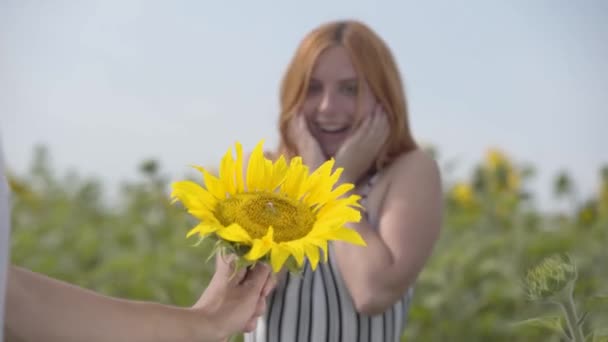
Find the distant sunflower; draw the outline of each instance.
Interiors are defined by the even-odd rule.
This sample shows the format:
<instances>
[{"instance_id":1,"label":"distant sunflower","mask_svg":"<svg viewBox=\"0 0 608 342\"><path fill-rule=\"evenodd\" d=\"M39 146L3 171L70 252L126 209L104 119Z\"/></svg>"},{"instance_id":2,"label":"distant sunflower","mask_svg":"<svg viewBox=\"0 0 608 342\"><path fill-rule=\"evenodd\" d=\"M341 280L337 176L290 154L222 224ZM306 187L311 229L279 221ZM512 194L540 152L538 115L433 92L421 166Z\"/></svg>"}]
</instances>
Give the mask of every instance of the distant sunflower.
<instances>
[{"instance_id":1,"label":"distant sunflower","mask_svg":"<svg viewBox=\"0 0 608 342\"><path fill-rule=\"evenodd\" d=\"M197 234L200 238L213 237L221 244L229 247L243 258L244 263L254 263L258 261L270 262L274 272L278 272L292 255L298 267L302 267L305 256L309 258L313 271L319 262L321 249L326 262L328 241L339 240L363 246L367 245L356 231L344 226L349 222L358 222L361 218L357 195L343 196L355 186L349 183L334 187L342 171L341 167L332 173L334 159L327 161L311 174L300 157L293 158L288 165L283 156L274 163L263 155L263 141L259 141L251 154L245 176L243 174L243 153L241 143L235 143L236 159L233 158L232 149L228 150L221 161L218 178L200 166L193 166L202 173L205 187L188 180L173 183L171 196L174 202L180 200L191 215L201 221L187 233L187 238Z\"/></svg>"},{"instance_id":2,"label":"distant sunflower","mask_svg":"<svg viewBox=\"0 0 608 342\"><path fill-rule=\"evenodd\" d=\"M456 202L462 206L467 207L472 207L475 203L475 194L472 186L467 183L459 182L451 189L450 195Z\"/></svg>"}]
</instances>

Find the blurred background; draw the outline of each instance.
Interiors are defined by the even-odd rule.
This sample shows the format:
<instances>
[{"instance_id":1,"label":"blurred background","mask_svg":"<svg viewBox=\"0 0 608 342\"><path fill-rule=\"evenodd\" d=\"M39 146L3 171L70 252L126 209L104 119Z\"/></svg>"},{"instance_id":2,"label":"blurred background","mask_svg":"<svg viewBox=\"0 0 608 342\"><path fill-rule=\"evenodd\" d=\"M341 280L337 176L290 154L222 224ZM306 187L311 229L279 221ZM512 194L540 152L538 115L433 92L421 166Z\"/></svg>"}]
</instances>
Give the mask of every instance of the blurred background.
<instances>
[{"instance_id":1,"label":"blurred background","mask_svg":"<svg viewBox=\"0 0 608 342\"><path fill-rule=\"evenodd\" d=\"M188 164L217 165L223 152L238 139L249 149L262 137L269 149L277 144L278 87L281 77L300 40L311 29L328 20L354 17L367 23L387 41L397 59L406 87L412 128L417 140L433 153L443 169L446 212L442 236L419 281L404 340L429 341L560 341L559 334L546 327L513 324L534 317L559 314L559 310L528 301L521 283L527 268L554 252L572 253L580 270L575 294L581 309L589 311L585 330L608 326L608 304L593 296L607 292L608 178L608 1L592 1L429 2L309 1L305 3L268 1L234 3L182 1L4 1L0 2L0 134L14 194L12 260L17 264L112 295L190 306L205 286L213 265L205 263L206 246L195 247L184 236L192 223L181 210L168 204L169 182L191 175Z\"/></svg>"}]
</instances>

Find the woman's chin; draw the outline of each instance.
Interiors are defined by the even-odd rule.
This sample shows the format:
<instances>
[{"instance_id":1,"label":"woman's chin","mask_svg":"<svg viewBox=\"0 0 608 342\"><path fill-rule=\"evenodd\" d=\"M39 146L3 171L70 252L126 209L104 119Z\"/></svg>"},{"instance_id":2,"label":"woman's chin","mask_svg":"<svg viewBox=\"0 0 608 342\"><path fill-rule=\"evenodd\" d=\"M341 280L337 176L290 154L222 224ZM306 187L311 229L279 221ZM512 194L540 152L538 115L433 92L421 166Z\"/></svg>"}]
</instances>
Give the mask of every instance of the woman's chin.
<instances>
[{"instance_id":1,"label":"woman's chin","mask_svg":"<svg viewBox=\"0 0 608 342\"><path fill-rule=\"evenodd\" d=\"M327 147L323 147L322 150L325 155L326 159L335 158L336 155L339 148L340 147L334 146L325 146Z\"/></svg>"},{"instance_id":2,"label":"woman's chin","mask_svg":"<svg viewBox=\"0 0 608 342\"><path fill-rule=\"evenodd\" d=\"M322 151L327 159L335 157L343 143L346 138L346 134L331 134L333 135L325 134L319 134L316 138L320 146Z\"/></svg>"}]
</instances>

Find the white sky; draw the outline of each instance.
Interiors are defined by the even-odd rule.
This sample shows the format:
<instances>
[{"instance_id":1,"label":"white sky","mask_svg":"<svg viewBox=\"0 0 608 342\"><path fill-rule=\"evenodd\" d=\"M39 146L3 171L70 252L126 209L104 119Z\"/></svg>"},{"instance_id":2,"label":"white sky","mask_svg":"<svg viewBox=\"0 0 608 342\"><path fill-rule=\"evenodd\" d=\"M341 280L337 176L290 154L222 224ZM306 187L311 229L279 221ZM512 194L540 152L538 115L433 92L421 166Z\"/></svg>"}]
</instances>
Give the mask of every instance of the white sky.
<instances>
[{"instance_id":1,"label":"white sky","mask_svg":"<svg viewBox=\"0 0 608 342\"><path fill-rule=\"evenodd\" d=\"M7 164L20 172L28 166L34 144L41 143L49 146L55 165L61 170L73 168L86 175L99 176L113 189L120 181L136 177L136 165L144 158L156 157L173 177L183 176L191 163L214 164L236 139L250 147L263 137L270 146L277 142L276 126L278 82L300 39L311 29L326 20L351 17L363 20L384 37L394 52L406 83L413 130L419 141L435 145L444 159L461 159L459 174L467 174L472 163L480 159L487 147L500 146L518 161L533 163L539 171L534 184L543 206L548 206L552 179L558 169L568 169L586 194L598 185L598 168L608 162L608 2L559 0L494 2L412 1L258 1L254 2L148 1L0 1L0 126Z\"/></svg>"}]
</instances>

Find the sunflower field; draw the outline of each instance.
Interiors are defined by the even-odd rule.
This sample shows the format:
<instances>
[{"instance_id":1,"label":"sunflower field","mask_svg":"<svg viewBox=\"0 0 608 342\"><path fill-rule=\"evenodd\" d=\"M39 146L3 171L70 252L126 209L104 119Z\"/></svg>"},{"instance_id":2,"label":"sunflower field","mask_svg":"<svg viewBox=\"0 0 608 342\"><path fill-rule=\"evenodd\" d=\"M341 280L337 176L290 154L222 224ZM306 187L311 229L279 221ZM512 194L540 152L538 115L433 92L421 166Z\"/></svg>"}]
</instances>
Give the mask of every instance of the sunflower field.
<instances>
[{"instance_id":1,"label":"sunflower field","mask_svg":"<svg viewBox=\"0 0 608 342\"><path fill-rule=\"evenodd\" d=\"M457 178L452 175L453 163L435 155L442 168L445 194L445 213L442 234L428 263L418 279L403 341L565 341L571 338L565 317L558 305L531 299L529 285L526 281L527 272L551 255L568 254L575 265L576 278L572 283L579 329L593 341L607 340L608 332L608 166L597 171L597 190L587 198L579 198L576 181L564 172L556 174L551 191L561 210L547 214L538 210L528 182L535 176L533 166L521 164L497 148L483 155L471 175ZM187 231L196 223L178 206L170 203L170 184L177 177L168 175L157 161L141 161L138 180L123 183L109 201L108 190L100 180L85 178L76 172L57 170L48 151L41 146L35 150L29 169L21 174L8 172L13 193L12 232L12 263L113 296L187 306L193 304L206 286L213 269L213 263L206 261L211 246L203 244L195 247L192 240L185 238Z\"/></svg>"}]
</instances>

